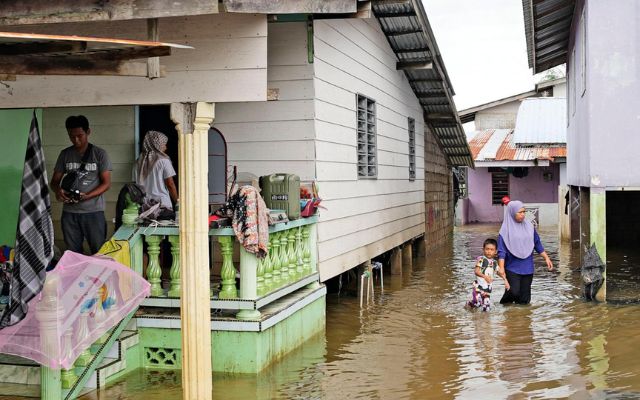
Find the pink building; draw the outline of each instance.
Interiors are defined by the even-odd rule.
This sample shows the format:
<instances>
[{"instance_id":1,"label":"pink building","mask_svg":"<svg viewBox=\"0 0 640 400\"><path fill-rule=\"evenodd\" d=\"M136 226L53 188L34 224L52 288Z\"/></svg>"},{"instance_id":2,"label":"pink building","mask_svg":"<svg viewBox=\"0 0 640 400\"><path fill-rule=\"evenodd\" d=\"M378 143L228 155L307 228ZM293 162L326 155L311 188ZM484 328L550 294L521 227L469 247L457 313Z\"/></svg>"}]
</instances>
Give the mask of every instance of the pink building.
<instances>
[{"instance_id":1,"label":"pink building","mask_svg":"<svg viewBox=\"0 0 640 400\"><path fill-rule=\"evenodd\" d=\"M530 211L529 217L536 220L540 226L558 225L560 215L564 213L564 200L561 188L564 184L566 153L566 115L565 100L561 98L536 97L523 99L515 116L515 129L483 129L475 132L469 142L476 168L466 171L467 196L461 200L458 209L458 219L462 224L471 223L496 223L502 221L504 209L501 200L504 196L523 201Z\"/></svg>"}]
</instances>

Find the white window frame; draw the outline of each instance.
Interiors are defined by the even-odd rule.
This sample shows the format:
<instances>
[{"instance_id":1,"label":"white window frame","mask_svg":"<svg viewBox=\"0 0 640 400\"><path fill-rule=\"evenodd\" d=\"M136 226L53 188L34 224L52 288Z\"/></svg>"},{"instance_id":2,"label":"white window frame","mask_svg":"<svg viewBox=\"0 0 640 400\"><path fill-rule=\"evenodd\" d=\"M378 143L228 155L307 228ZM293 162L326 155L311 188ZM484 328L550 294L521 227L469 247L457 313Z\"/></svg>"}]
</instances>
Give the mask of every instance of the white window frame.
<instances>
[{"instance_id":1,"label":"white window frame","mask_svg":"<svg viewBox=\"0 0 640 400\"><path fill-rule=\"evenodd\" d=\"M416 159L415 152L416 148L415 137L415 119L408 116L408 143L409 151L408 155L409 161L409 181L415 181L416 177Z\"/></svg>"},{"instance_id":2,"label":"white window frame","mask_svg":"<svg viewBox=\"0 0 640 400\"><path fill-rule=\"evenodd\" d=\"M375 100L360 94L356 94L356 125L357 137L356 148L358 179L376 179L378 175L377 148L377 127L376 104Z\"/></svg>"}]
</instances>

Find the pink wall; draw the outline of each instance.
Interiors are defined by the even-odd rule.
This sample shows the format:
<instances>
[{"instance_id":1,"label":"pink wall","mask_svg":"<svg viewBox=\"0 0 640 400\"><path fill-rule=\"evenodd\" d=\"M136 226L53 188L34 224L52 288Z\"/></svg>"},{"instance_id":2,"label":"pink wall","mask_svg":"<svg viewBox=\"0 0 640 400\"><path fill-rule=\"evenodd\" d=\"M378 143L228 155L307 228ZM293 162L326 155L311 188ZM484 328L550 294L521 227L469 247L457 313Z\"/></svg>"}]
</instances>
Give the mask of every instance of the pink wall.
<instances>
[{"instance_id":1,"label":"pink wall","mask_svg":"<svg viewBox=\"0 0 640 400\"><path fill-rule=\"evenodd\" d=\"M557 197L559 181L559 167L556 163L548 167L529 167L529 174L523 178L517 178L510 176L509 185L510 197L514 200L519 200L525 203L557 203ZM486 167L479 167L474 170L469 170L468 177L469 196L467 222L502 222L504 209L502 205L492 205L491 194L491 175ZM543 172L551 172L553 177L551 181L545 182L543 178Z\"/></svg>"}]
</instances>

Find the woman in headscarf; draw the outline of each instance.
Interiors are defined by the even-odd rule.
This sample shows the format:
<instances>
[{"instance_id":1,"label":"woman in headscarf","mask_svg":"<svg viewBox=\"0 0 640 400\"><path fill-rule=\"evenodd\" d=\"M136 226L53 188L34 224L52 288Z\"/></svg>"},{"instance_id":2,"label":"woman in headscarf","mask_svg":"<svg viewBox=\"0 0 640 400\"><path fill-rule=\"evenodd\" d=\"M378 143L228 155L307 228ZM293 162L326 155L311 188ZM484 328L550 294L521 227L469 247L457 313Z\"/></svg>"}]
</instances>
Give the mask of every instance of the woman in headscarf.
<instances>
[{"instance_id":1,"label":"woman in headscarf","mask_svg":"<svg viewBox=\"0 0 640 400\"><path fill-rule=\"evenodd\" d=\"M546 252L534 227L531 222L525 219L525 209L521 201L510 201L507 206L505 217L499 233L498 242L498 257L499 273L505 280L505 292L500 302L503 304L508 303L529 304L531 295L531 286L534 270L533 250L543 257L549 270L553 271L553 264Z\"/></svg>"},{"instance_id":2,"label":"woman in headscarf","mask_svg":"<svg viewBox=\"0 0 640 400\"><path fill-rule=\"evenodd\" d=\"M135 182L144 187L147 197L156 200L164 207L169 209L173 209L173 204L178 202L178 194L173 178L176 174L170 159L165 153L168 140L167 136L160 132L156 131L148 131L145 136L143 142L143 150L137 162L136 175Z\"/></svg>"}]
</instances>

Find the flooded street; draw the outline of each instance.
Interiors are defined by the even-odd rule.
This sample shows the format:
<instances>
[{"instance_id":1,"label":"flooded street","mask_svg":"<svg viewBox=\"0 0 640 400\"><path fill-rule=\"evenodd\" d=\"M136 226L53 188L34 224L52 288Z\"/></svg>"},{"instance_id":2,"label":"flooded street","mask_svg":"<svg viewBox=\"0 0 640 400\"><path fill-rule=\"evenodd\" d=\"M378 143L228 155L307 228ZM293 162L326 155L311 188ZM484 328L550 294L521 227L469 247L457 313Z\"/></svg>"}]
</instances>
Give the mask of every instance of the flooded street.
<instances>
[{"instance_id":1,"label":"flooded street","mask_svg":"<svg viewBox=\"0 0 640 400\"><path fill-rule=\"evenodd\" d=\"M532 290L532 304L528 306L502 306L498 304L504 286L499 278L494 286L493 311L486 313L463 309L473 278L473 258L480 256L483 239L497 233L497 226L477 225L457 229L453 241L428 259L414 259L414 269L405 269L402 277L386 276L384 294L376 282L374 303L362 311L357 298L331 295L327 299L327 336L318 336L258 376L231 376L220 374L214 375L214 398L237 399L342 399L523 399L569 398L573 399L640 398L640 339L637 334L640 311L638 304L591 304L581 300L580 274L571 270L579 267L567 248L558 246L556 231L540 232L543 243L557 269L549 273L538 258ZM180 371L146 371L140 370L115 383L100 393L84 397L88 399L181 399ZM614 256L616 267L611 267L611 276L630 278L626 283L614 285L608 294L620 297L619 288L626 293L638 293L637 278L631 272L628 257Z\"/></svg>"}]
</instances>

